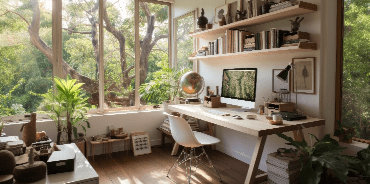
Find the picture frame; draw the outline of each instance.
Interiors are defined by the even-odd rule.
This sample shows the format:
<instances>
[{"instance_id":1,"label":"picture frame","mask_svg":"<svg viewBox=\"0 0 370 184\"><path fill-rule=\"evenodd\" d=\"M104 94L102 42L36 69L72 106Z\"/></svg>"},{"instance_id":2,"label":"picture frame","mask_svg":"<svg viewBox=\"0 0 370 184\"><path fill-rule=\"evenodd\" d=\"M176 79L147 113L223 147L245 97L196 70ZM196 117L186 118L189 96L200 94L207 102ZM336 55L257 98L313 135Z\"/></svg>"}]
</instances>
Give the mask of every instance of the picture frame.
<instances>
[{"instance_id":1,"label":"picture frame","mask_svg":"<svg viewBox=\"0 0 370 184\"><path fill-rule=\"evenodd\" d=\"M293 65L294 63L293 80L293 92L308 94L315 94L315 87L316 81L315 66L316 68L315 61L315 57L306 57L304 58L293 58L292 61ZM296 89L297 86L297 91Z\"/></svg>"},{"instance_id":2,"label":"picture frame","mask_svg":"<svg viewBox=\"0 0 370 184\"><path fill-rule=\"evenodd\" d=\"M226 19L229 14L229 4L225 4L225 5L215 8L215 10L214 23L217 24L222 20L222 16L224 15Z\"/></svg>"},{"instance_id":3,"label":"picture frame","mask_svg":"<svg viewBox=\"0 0 370 184\"><path fill-rule=\"evenodd\" d=\"M286 89L291 92L291 72L289 72L289 79L287 83L284 82L277 78L277 76L280 72L284 70L285 69L273 69L272 72L272 92L275 93L279 93L280 89Z\"/></svg>"}]
</instances>

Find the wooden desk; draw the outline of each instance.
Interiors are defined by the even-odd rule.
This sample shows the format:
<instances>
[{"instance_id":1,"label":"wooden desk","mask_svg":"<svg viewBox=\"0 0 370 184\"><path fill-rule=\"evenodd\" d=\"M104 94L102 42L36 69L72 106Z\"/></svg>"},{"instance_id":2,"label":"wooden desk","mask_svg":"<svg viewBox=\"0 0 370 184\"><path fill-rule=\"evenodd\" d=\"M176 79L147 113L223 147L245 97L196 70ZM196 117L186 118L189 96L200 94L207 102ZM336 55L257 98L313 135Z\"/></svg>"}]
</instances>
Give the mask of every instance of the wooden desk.
<instances>
[{"instance_id":1,"label":"wooden desk","mask_svg":"<svg viewBox=\"0 0 370 184\"><path fill-rule=\"evenodd\" d=\"M211 109L212 108L203 107L203 105L196 105L183 104L179 105L169 105L167 109L174 111L214 124L234 130L252 135L258 137L255 147L246 179L245 184L251 183L255 183L267 178L267 174L260 177L256 177L256 175L266 140L267 136L273 134L286 132L293 131L295 140L300 141L304 139L303 135L302 126L306 128L318 126L325 125L325 120L321 119L308 117L306 120L292 121L286 121L281 125L271 125L268 121L264 115L257 115L257 120L250 120L246 119L246 115L251 114L256 115L256 113L248 112L239 112L231 111L232 109L236 109L236 107L230 107ZM214 114L207 112L210 110L216 110L232 114L230 116L223 116ZM243 120L237 120L232 117L234 115L239 115L245 119Z\"/></svg>"}]
</instances>

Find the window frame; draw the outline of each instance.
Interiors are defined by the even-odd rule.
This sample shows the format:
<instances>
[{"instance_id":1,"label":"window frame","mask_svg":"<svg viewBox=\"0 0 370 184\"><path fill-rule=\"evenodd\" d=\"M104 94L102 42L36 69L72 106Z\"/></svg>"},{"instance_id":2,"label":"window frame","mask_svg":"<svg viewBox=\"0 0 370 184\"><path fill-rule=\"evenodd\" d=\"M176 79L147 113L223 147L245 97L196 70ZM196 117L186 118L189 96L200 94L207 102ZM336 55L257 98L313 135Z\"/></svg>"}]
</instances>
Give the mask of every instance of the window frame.
<instances>
[{"instance_id":1,"label":"window frame","mask_svg":"<svg viewBox=\"0 0 370 184\"><path fill-rule=\"evenodd\" d=\"M343 77L343 52L344 30L344 0L337 0L337 25L336 34L337 32L336 41L336 46L337 44L336 53L336 67L335 98L335 127L334 125L335 130L338 129L338 125L337 121L342 122L342 99Z\"/></svg>"}]
</instances>

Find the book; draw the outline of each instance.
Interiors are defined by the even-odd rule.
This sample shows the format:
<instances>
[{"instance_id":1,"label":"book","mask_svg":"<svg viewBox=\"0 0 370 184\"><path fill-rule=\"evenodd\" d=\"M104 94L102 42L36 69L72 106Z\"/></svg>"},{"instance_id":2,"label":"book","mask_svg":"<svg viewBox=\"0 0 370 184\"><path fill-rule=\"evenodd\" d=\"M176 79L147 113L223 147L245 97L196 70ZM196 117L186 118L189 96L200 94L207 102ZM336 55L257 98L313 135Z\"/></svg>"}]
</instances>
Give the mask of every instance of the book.
<instances>
[{"instance_id":1,"label":"book","mask_svg":"<svg viewBox=\"0 0 370 184\"><path fill-rule=\"evenodd\" d=\"M212 42L209 42L209 46L208 44L209 50L209 55L212 55Z\"/></svg>"},{"instance_id":2,"label":"book","mask_svg":"<svg viewBox=\"0 0 370 184\"><path fill-rule=\"evenodd\" d=\"M224 46L225 50L225 54L228 53L228 46L227 42L228 44L227 38L228 40L227 32L226 30L224 37L225 38L224 41L225 42Z\"/></svg>"},{"instance_id":3,"label":"book","mask_svg":"<svg viewBox=\"0 0 370 184\"><path fill-rule=\"evenodd\" d=\"M218 40L217 38L214 42L214 55L217 55L218 53Z\"/></svg>"},{"instance_id":4,"label":"book","mask_svg":"<svg viewBox=\"0 0 370 184\"><path fill-rule=\"evenodd\" d=\"M285 41L284 40L283 45L288 44L293 44L303 42L308 42L311 40L303 39L296 39L298 40L293 40Z\"/></svg>"},{"instance_id":5,"label":"book","mask_svg":"<svg viewBox=\"0 0 370 184\"><path fill-rule=\"evenodd\" d=\"M271 42L270 37L270 31L265 31L265 49L270 49L270 40Z\"/></svg>"},{"instance_id":6,"label":"book","mask_svg":"<svg viewBox=\"0 0 370 184\"><path fill-rule=\"evenodd\" d=\"M309 33L299 31L296 33L286 33L284 37L284 41L293 40L301 39L305 39L310 40L310 36Z\"/></svg>"},{"instance_id":7,"label":"book","mask_svg":"<svg viewBox=\"0 0 370 184\"><path fill-rule=\"evenodd\" d=\"M261 34L261 44L262 48L260 49L266 49L266 38L265 40L266 35L266 31L262 31Z\"/></svg>"},{"instance_id":8,"label":"book","mask_svg":"<svg viewBox=\"0 0 370 184\"><path fill-rule=\"evenodd\" d=\"M270 44L271 42L270 47L271 48L276 48L276 28L271 28L270 31Z\"/></svg>"},{"instance_id":9,"label":"book","mask_svg":"<svg viewBox=\"0 0 370 184\"><path fill-rule=\"evenodd\" d=\"M245 45L245 40L247 36L249 36L253 34L252 32L244 31L239 31L239 52L242 52L243 48L244 43Z\"/></svg>"},{"instance_id":10,"label":"book","mask_svg":"<svg viewBox=\"0 0 370 184\"><path fill-rule=\"evenodd\" d=\"M284 35L289 33L289 31L281 30L277 30L277 37L276 35L277 39L276 37L277 41L277 48L279 48L283 45Z\"/></svg>"},{"instance_id":11,"label":"book","mask_svg":"<svg viewBox=\"0 0 370 184\"><path fill-rule=\"evenodd\" d=\"M233 53L237 53L239 50L239 30L233 30Z\"/></svg>"}]
</instances>

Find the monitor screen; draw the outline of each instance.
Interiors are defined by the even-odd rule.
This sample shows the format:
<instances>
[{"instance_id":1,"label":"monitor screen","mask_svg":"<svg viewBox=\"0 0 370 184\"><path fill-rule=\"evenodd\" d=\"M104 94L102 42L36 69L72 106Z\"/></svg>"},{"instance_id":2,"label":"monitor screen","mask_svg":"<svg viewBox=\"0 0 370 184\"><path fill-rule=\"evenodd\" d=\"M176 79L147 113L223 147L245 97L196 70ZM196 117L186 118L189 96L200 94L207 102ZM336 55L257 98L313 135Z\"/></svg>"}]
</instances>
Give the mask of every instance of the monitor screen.
<instances>
[{"instance_id":1,"label":"monitor screen","mask_svg":"<svg viewBox=\"0 0 370 184\"><path fill-rule=\"evenodd\" d=\"M239 68L237 69L224 69L223 73L222 86L222 91L221 96L227 98L234 98L248 101L255 102L256 94L257 72L257 68Z\"/></svg>"}]
</instances>

